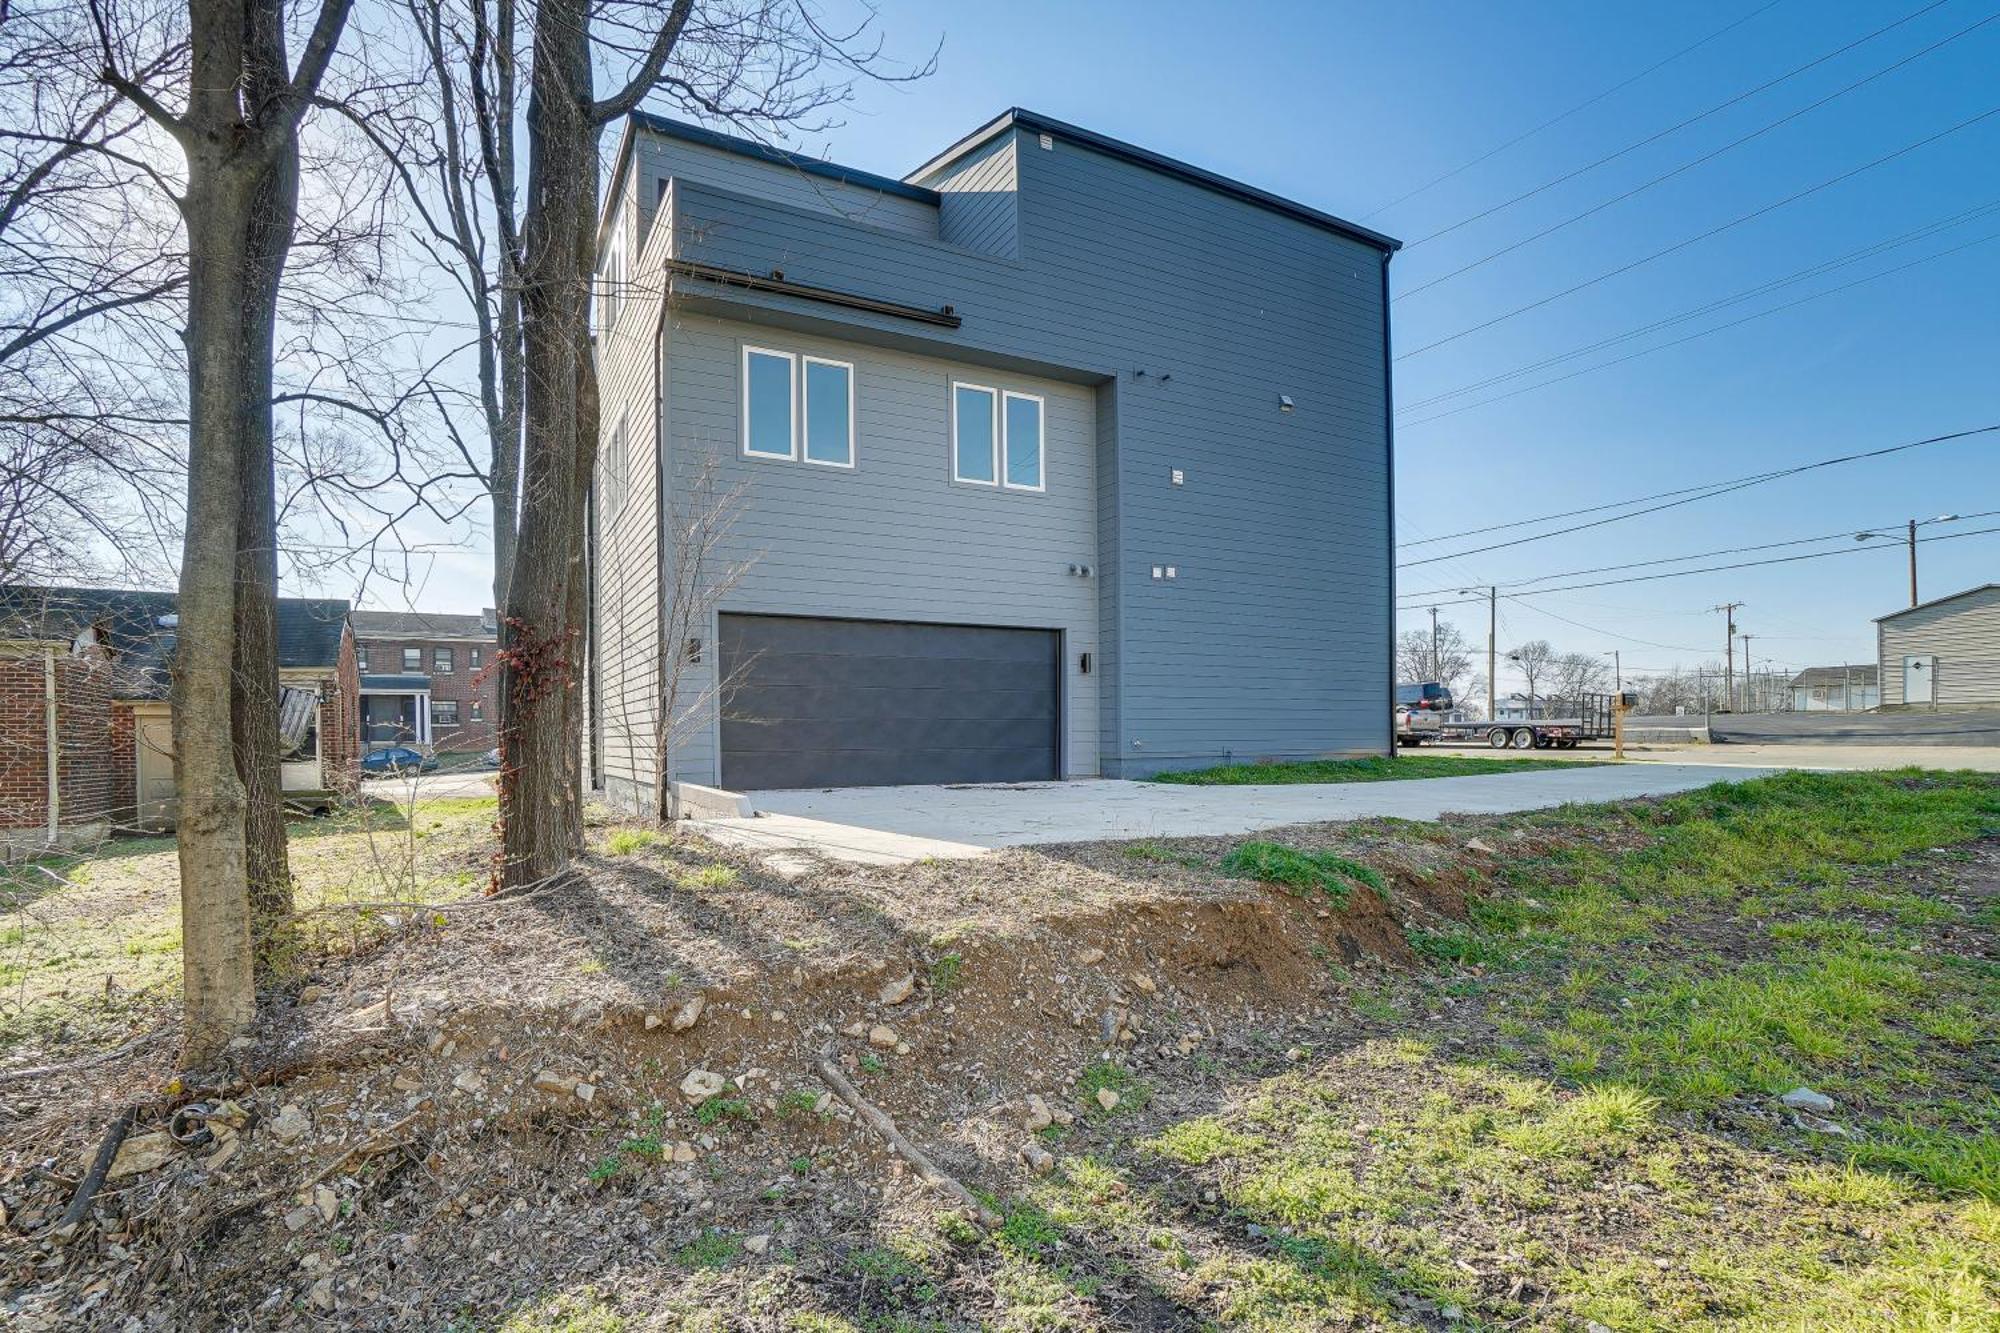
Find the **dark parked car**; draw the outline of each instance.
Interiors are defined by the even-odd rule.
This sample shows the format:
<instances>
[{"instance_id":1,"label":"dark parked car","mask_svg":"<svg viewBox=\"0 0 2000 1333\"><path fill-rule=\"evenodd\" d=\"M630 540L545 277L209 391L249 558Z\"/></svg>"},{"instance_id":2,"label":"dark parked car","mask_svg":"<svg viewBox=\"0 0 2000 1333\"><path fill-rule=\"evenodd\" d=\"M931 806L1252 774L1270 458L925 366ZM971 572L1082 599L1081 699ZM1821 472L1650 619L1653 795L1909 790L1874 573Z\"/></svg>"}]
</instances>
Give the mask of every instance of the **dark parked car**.
<instances>
[{"instance_id":1,"label":"dark parked car","mask_svg":"<svg viewBox=\"0 0 2000 1333\"><path fill-rule=\"evenodd\" d=\"M406 746L392 746L370 752L361 759L361 768L365 774L373 775L417 773L435 771L438 767L438 761L434 755L426 755L416 749Z\"/></svg>"}]
</instances>

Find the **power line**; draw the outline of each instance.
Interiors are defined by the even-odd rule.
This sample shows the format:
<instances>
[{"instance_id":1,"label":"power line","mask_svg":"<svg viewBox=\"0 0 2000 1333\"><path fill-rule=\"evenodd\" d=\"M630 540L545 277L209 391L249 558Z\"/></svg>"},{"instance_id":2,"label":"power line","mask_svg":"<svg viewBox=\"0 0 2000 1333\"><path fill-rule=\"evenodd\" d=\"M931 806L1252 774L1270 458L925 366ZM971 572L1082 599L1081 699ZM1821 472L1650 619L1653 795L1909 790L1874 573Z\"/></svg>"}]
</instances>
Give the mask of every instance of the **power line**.
<instances>
[{"instance_id":1,"label":"power line","mask_svg":"<svg viewBox=\"0 0 2000 1333\"><path fill-rule=\"evenodd\" d=\"M1978 124L2000 113L1999 104L1958 123L1769 204L1564 289L1508 311L1396 356L1397 362L1420 355L1549 304L1728 231Z\"/></svg>"},{"instance_id":2,"label":"power line","mask_svg":"<svg viewBox=\"0 0 2000 1333\"><path fill-rule=\"evenodd\" d=\"M1477 166L1606 99L1767 12L1785 0L1770 0L1766 4L1649 66L1620 82L1451 170L1363 215L1359 220L1365 222Z\"/></svg>"},{"instance_id":3,"label":"power line","mask_svg":"<svg viewBox=\"0 0 2000 1333\"><path fill-rule=\"evenodd\" d=\"M1866 285L1873 282L2000 239L2000 232L1988 234L1932 254L1688 334L1602 362L1426 416L1397 422L1403 429L1426 424L1650 355Z\"/></svg>"},{"instance_id":4,"label":"power line","mask_svg":"<svg viewBox=\"0 0 2000 1333\"><path fill-rule=\"evenodd\" d=\"M1699 494L1549 532L1536 534L1444 555L1399 563L1397 568L1408 568L1510 547L1582 531L1743 489L1772 480L1855 461L1894 454L1949 441L2000 431L2000 422L1966 430L1799 465L1723 485Z\"/></svg>"},{"instance_id":5,"label":"power line","mask_svg":"<svg viewBox=\"0 0 2000 1333\"><path fill-rule=\"evenodd\" d=\"M1941 7L1949 0L1934 0L1909 14L1770 80L1733 96L1690 117L1526 191L1406 244L1407 251L1518 204L1660 140L1783 83Z\"/></svg>"},{"instance_id":6,"label":"power line","mask_svg":"<svg viewBox=\"0 0 2000 1333\"><path fill-rule=\"evenodd\" d=\"M1664 557L1534 576L1499 586L1503 596L1512 595L1506 589L1526 589L1534 583L1669 564L1849 539L1860 529L1852 526L1828 534L1718 549L1669 557ZM1966 521L2000 515L2000 509L1953 515L1949 521ZM1456 590L1441 587L1435 590L1402 593L1406 597L1423 597L1433 592L1440 594ZM1861 526L1876 528L1901 527L1905 520L1898 519L1887 523ZM1918 520L1918 526L1929 526L1945 519Z\"/></svg>"},{"instance_id":7,"label":"power line","mask_svg":"<svg viewBox=\"0 0 2000 1333\"><path fill-rule=\"evenodd\" d=\"M1459 539L1508 529L1650 502L1654 500L1732 486L1737 483L1771 479L1785 474L1783 470L1774 470L1712 483L1670 490L1614 502L1516 520L1463 531L1399 543L1399 548ZM1831 465L1873 456L1869 454L1852 454L1825 460L1809 466ZM1927 440L1895 447L1891 450L1916 447L1937 441ZM1995 429L2000 426L1988 426L1959 433L1969 435ZM1938 440L1952 439L1960 436L1941 436Z\"/></svg>"},{"instance_id":8,"label":"power line","mask_svg":"<svg viewBox=\"0 0 2000 1333\"><path fill-rule=\"evenodd\" d=\"M1403 404L1400 411L1414 411L1512 380L1669 327L1843 268L2000 211L2000 199L1994 199L1903 233L1870 244L1742 290L1628 330L1462 386Z\"/></svg>"},{"instance_id":9,"label":"power line","mask_svg":"<svg viewBox=\"0 0 2000 1333\"><path fill-rule=\"evenodd\" d=\"M1653 574L1632 576L1544 589L1530 589L1507 596L1517 599L1595 588L1661 580L1702 574L1789 563L1874 551L1891 550L1886 546L1857 545L1852 547ZM1920 543L1939 542L2000 533L2000 525L1989 528L1943 534L1918 539ZM1421 606L1398 606L1397 611L1426 610L1431 605L1443 606L1482 603L1485 598L1471 598L1452 602L1426 602Z\"/></svg>"},{"instance_id":10,"label":"power line","mask_svg":"<svg viewBox=\"0 0 2000 1333\"><path fill-rule=\"evenodd\" d=\"M1563 229L1711 161L1819 109L1962 38L2000 18L1998 11L1964 28L1770 122L1738 138L1702 154L1596 204L1429 281L1403 291L1393 299L1398 301L1439 285Z\"/></svg>"}]
</instances>

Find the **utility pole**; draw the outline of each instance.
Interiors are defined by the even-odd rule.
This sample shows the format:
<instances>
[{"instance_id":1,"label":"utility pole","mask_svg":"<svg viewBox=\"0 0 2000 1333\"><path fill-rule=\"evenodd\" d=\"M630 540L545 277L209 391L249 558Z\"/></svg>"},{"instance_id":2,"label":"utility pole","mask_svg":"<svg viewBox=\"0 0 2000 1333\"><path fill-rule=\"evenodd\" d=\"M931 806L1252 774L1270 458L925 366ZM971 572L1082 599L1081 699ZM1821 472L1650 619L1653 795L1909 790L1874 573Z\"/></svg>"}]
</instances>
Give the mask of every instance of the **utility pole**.
<instances>
[{"instance_id":1,"label":"utility pole","mask_svg":"<svg viewBox=\"0 0 2000 1333\"><path fill-rule=\"evenodd\" d=\"M1441 681L1441 657L1439 645L1438 612L1439 607L1433 606L1429 608L1431 621L1433 654L1432 671L1429 678L1434 681Z\"/></svg>"},{"instance_id":2,"label":"utility pole","mask_svg":"<svg viewBox=\"0 0 2000 1333\"><path fill-rule=\"evenodd\" d=\"M1496 651L1497 631L1497 586L1486 587L1489 604L1489 628L1487 638L1487 655L1488 663L1486 721L1491 722L1497 719L1496 686L1497 655ZM1459 596L1474 595L1479 589L1459 589Z\"/></svg>"},{"instance_id":3,"label":"utility pole","mask_svg":"<svg viewBox=\"0 0 2000 1333\"><path fill-rule=\"evenodd\" d=\"M1913 518L1908 521L1907 533L1908 551L1910 607L1916 607L1919 601L1917 567L1917 521Z\"/></svg>"},{"instance_id":4,"label":"utility pole","mask_svg":"<svg viewBox=\"0 0 2000 1333\"><path fill-rule=\"evenodd\" d=\"M1734 660L1736 628L1733 616L1734 610L1742 608L1743 603L1731 602L1710 608L1725 615L1725 666L1722 695L1725 708L1734 708Z\"/></svg>"},{"instance_id":5,"label":"utility pole","mask_svg":"<svg viewBox=\"0 0 2000 1333\"><path fill-rule=\"evenodd\" d=\"M1751 661L1751 642L1753 635L1747 633L1740 635L1743 646L1744 660L1743 680L1744 684L1742 706L1741 711L1748 712L1754 711L1752 695L1754 686Z\"/></svg>"},{"instance_id":6,"label":"utility pole","mask_svg":"<svg viewBox=\"0 0 2000 1333\"><path fill-rule=\"evenodd\" d=\"M1615 690L1622 694L1622 665L1621 650L1613 650L1608 654L1614 657L1614 668Z\"/></svg>"}]
</instances>

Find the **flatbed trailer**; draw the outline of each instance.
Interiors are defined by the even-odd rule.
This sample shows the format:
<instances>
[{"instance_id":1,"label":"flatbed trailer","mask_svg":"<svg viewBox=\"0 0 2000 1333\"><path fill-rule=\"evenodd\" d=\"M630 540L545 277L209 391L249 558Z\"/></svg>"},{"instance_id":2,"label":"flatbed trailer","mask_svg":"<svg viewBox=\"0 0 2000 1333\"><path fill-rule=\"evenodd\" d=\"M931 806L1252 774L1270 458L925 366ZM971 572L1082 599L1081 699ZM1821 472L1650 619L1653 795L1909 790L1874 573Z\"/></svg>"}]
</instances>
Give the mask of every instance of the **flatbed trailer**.
<instances>
[{"instance_id":1,"label":"flatbed trailer","mask_svg":"<svg viewBox=\"0 0 2000 1333\"><path fill-rule=\"evenodd\" d=\"M1436 733L1438 738L1484 743L1495 749L1574 748L1583 742L1611 737L1614 730L1614 696L1607 694L1589 694L1576 701L1576 715L1559 718L1496 720L1472 722L1439 722Z\"/></svg>"}]
</instances>

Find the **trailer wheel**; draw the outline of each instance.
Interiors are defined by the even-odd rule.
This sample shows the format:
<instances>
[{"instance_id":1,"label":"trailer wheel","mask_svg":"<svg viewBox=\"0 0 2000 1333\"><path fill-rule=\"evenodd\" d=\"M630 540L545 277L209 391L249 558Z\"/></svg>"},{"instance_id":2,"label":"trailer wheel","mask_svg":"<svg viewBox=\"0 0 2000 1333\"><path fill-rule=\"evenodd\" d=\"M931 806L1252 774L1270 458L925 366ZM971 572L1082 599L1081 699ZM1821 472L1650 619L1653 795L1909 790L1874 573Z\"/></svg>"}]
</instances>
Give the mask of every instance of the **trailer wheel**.
<instances>
[{"instance_id":1,"label":"trailer wheel","mask_svg":"<svg viewBox=\"0 0 2000 1333\"><path fill-rule=\"evenodd\" d=\"M1489 747L1496 749L1507 749L1509 742L1509 731L1504 728L1493 728L1487 735Z\"/></svg>"},{"instance_id":2,"label":"trailer wheel","mask_svg":"<svg viewBox=\"0 0 2000 1333\"><path fill-rule=\"evenodd\" d=\"M1540 739L1532 728L1520 728L1512 731L1509 738L1512 748L1519 750L1527 750L1535 747Z\"/></svg>"}]
</instances>

